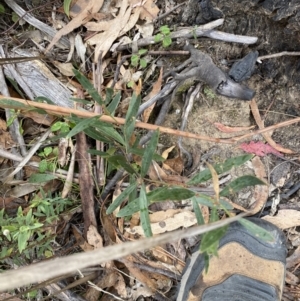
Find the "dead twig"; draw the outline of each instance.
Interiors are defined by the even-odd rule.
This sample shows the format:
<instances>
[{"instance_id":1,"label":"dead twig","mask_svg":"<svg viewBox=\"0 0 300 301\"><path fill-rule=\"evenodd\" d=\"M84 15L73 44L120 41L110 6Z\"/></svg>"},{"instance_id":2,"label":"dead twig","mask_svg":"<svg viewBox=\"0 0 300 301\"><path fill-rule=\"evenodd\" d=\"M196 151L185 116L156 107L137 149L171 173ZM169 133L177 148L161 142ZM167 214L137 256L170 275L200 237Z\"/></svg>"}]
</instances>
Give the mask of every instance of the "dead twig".
<instances>
[{"instance_id":1,"label":"dead twig","mask_svg":"<svg viewBox=\"0 0 300 301\"><path fill-rule=\"evenodd\" d=\"M52 105L41 103L34 102L11 97L7 97L0 95L0 100L2 100L2 103L0 103L0 107L7 108L17 109L22 110L24 115L26 115L26 110L36 108L44 109L48 114L68 117L72 114L82 118L89 118L94 117L99 115L92 112L84 111ZM176 130L173 129L137 121L135 124L137 128L143 128L149 130L156 130L173 135L196 139L218 143L222 143L231 144L236 141L233 139L229 139L215 138L209 137L187 132ZM125 118L113 117L106 115L101 115L98 119L104 122L121 125L125 124ZM6 103L3 103L3 100L6 100Z\"/></svg>"},{"instance_id":2,"label":"dead twig","mask_svg":"<svg viewBox=\"0 0 300 301\"><path fill-rule=\"evenodd\" d=\"M257 62L261 63L261 61L266 59L275 58L283 56L300 56L300 52L295 52L284 51L282 52L268 55L262 56L260 56L257 58Z\"/></svg>"}]
</instances>

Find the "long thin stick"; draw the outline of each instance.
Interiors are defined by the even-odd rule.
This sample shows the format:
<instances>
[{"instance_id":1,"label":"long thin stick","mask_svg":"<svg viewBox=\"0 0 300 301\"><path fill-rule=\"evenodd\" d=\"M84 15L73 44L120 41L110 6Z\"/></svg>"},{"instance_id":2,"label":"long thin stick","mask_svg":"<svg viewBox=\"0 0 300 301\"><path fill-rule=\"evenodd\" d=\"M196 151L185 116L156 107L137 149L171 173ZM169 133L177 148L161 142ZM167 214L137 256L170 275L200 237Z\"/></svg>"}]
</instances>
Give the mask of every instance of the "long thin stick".
<instances>
[{"instance_id":1,"label":"long thin stick","mask_svg":"<svg viewBox=\"0 0 300 301\"><path fill-rule=\"evenodd\" d=\"M45 110L48 114L62 116L69 116L73 114L79 117L86 118L90 118L100 115L92 112L84 111L52 105L25 100L19 99L20 98L6 97L0 94L0 107L7 108L23 110L26 115L26 110L35 108L39 108ZM233 144L235 141L232 139L228 139L214 138L206 136L199 135L187 132L173 129L169 128L141 122L136 120L136 127L145 129L150 130L154 130L159 129L160 132L168 133L173 135L213 142L220 143ZM101 115L99 118L99 120L109 123L121 125L125 124L125 118L113 117L106 115Z\"/></svg>"}]
</instances>

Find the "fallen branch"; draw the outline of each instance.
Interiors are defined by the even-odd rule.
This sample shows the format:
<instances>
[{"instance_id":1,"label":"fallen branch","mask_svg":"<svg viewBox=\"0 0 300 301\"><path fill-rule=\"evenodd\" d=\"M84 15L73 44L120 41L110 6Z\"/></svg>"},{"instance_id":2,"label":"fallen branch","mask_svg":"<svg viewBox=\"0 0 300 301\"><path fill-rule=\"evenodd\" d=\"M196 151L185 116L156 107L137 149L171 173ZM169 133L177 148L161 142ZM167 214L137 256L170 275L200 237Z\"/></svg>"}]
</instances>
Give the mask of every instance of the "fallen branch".
<instances>
[{"instance_id":1,"label":"fallen branch","mask_svg":"<svg viewBox=\"0 0 300 301\"><path fill-rule=\"evenodd\" d=\"M137 121L135 125L139 128L143 128L151 131L159 129L160 132L167 133L173 135L200 140L208 141L218 143L232 144L253 136L264 133L300 122L300 117L292 119L258 130L252 132L238 137L224 139L220 138L214 138L168 128L145 123ZM52 115L61 116L69 116L72 114L82 118L89 118L97 116L96 113L61 107L58 106L40 103L19 99L20 98L6 97L0 94L0 107L4 108L8 108L20 110L25 111L23 115L26 115L26 110L35 108L39 108L45 110L48 114ZM124 118L113 117L105 115L101 115L99 118L101 121L113 124L123 125L125 122ZM6 103L2 103L5 99Z\"/></svg>"},{"instance_id":2,"label":"fallen branch","mask_svg":"<svg viewBox=\"0 0 300 301\"><path fill-rule=\"evenodd\" d=\"M267 59L279 57L284 56L300 56L300 52L294 52L284 51L282 52L268 55L260 56L257 58L257 62L261 63L262 60Z\"/></svg>"},{"instance_id":3,"label":"fallen branch","mask_svg":"<svg viewBox=\"0 0 300 301\"><path fill-rule=\"evenodd\" d=\"M110 261L110 260L119 259L125 256L163 244L183 238L202 234L229 224L247 215L247 213L243 213L234 217L212 223L212 224L193 227L187 229L174 231L153 237L139 240L132 242L128 242L107 247L88 252L79 253L68 256L40 262L17 270L6 271L0 274L0 292L43 281L81 269L91 266Z\"/></svg>"},{"instance_id":4,"label":"fallen branch","mask_svg":"<svg viewBox=\"0 0 300 301\"><path fill-rule=\"evenodd\" d=\"M210 38L227 42L232 42L246 44L253 44L257 42L258 38L256 37L237 35L232 34L213 30L215 28L223 24L225 19L219 19L200 26L196 28L192 27L182 29L178 31L170 33L171 40L179 38L186 39L198 37L202 36ZM135 42L139 48L153 44L160 43L155 41L155 37L154 36L141 39ZM127 44L125 45L121 45L115 50L120 51L126 50L131 47L131 44Z\"/></svg>"},{"instance_id":5,"label":"fallen branch","mask_svg":"<svg viewBox=\"0 0 300 301\"><path fill-rule=\"evenodd\" d=\"M51 115L62 116L69 116L72 114L82 118L90 118L100 115L93 112L84 111L52 105L25 100L19 99L20 98L6 97L0 94L0 107L21 110L24 115L26 115L26 110L31 110L35 108L42 109ZM136 127L145 129L150 130L155 130L159 129L160 132L167 133L172 135L181 136L186 138L190 138L218 143L234 144L235 140L231 139L214 138L191 133L160 126L158 126L138 121L136 121ZM125 118L113 117L106 115L101 115L98 119L104 122L121 125L125 124Z\"/></svg>"}]
</instances>

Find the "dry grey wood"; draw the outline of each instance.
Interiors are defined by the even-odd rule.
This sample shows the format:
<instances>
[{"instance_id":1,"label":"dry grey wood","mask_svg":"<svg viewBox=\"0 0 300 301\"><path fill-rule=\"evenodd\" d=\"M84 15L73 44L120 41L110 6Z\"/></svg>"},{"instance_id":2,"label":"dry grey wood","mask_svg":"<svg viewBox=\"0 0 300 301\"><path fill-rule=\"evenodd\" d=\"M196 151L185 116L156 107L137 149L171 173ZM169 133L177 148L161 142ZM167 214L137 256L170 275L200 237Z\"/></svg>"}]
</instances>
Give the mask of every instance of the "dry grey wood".
<instances>
[{"instance_id":1,"label":"dry grey wood","mask_svg":"<svg viewBox=\"0 0 300 301\"><path fill-rule=\"evenodd\" d=\"M52 73L46 66L45 64L37 60L25 62L15 64L15 72L11 72L11 66L7 65L4 66L4 71L6 75L16 80L32 101L36 97L42 96L50 99L54 103L59 106L73 108L73 103L70 99L72 96L70 90L65 87ZM30 52L20 49L15 50L16 56L33 56ZM27 91L28 87L30 90L30 95Z\"/></svg>"},{"instance_id":2,"label":"dry grey wood","mask_svg":"<svg viewBox=\"0 0 300 301\"><path fill-rule=\"evenodd\" d=\"M219 94L232 98L238 98L242 100L250 100L254 97L255 93L253 90L232 80L232 79L219 68L215 65L210 56L188 44L183 49L190 51L193 68L186 72L178 74L174 73L175 80L185 81L185 79L194 78L195 80L204 82L207 84L215 91Z\"/></svg>"},{"instance_id":3,"label":"dry grey wood","mask_svg":"<svg viewBox=\"0 0 300 301\"><path fill-rule=\"evenodd\" d=\"M166 84L162 90L157 94L147 101L141 105L138 111L138 115L142 114L144 110L151 106L153 104L160 99L166 96L171 93L174 88L176 87L179 81L173 81L171 82Z\"/></svg>"},{"instance_id":4,"label":"dry grey wood","mask_svg":"<svg viewBox=\"0 0 300 301\"><path fill-rule=\"evenodd\" d=\"M9 128L10 134L20 150L22 155L24 156L28 153L27 152L25 144L24 139L20 132L20 128L19 123L17 118L16 117ZM1 94L9 97L10 96L6 83L4 75L3 70L4 69L0 68L0 90ZM11 110L7 109L5 109L6 119L9 120L12 116ZM2 45L0 45L0 55L4 53L4 51Z\"/></svg>"},{"instance_id":5,"label":"dry grey wood","mask_svg":"<svg viewBox=\"0 0 300 301\"><path fill-rule=\"evenodd\" d=\"M258 38L254 37L238 35L231 34L213 30L214 28L219 26L224 23L224 19L219 19L200 26L196 28L193 27L185 28L170 34L171 39L183 38L185 39L204 36L210 38L228 42L232 42L246 44L253 44L257 42ZM154 41L155 37L150 37L142 39L137 41L138 47L141 47L157 43ZM121 45L115 50L120 51L127 49L132 46L130 43L125 45Z\"/></svg>"},{"instance_id":6,"label":"dry grey wood","mask_svg":"<svg viewBox=\"0 0 300 301\"><path fill-rule=\"evenodd\" d=\"M0 290L1 292L31 284L43 281L81 269L113 260L118 259L136 252L138 252L172 241L176 241L182 238L202 234L229 224L240 219L241 218L247 216L247 213L243 213L234 217L223 220L210 224L201 226L193 227L187 229L174 231L150 238L141 239L137 241L123 243L88 252L85 252L38 263L16 270L6 271L0 274Z\"/></svg>"},{"instance_id":7,"label":"dry grey wood","mask_svg":"<svg viewBox=\"0 0 300 301\"><path fill-rule=\"evenodd\" d=\"M57 32L55 29L47 25L35 18L29 13L28 13L19 6L15 1L11 0L5 0L5 3L20 17L31 25L38 29L50 37L51 41ZM65 49L67 49L71 46L67 38L63 37L62 37L58 43L56 45L57 47L61 47Z\"/></svg>"}]
</instances>

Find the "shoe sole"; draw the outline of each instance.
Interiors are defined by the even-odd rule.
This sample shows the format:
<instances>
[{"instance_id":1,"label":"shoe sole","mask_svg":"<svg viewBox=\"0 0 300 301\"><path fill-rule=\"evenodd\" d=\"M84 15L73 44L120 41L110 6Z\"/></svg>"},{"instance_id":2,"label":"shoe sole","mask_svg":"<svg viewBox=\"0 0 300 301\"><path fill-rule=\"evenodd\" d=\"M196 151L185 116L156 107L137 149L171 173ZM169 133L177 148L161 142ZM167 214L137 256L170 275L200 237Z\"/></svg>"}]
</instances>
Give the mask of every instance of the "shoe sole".
<instances>
[{"instance_id":1,"label":"shoe sole","mask_svg":"<svg viewBox=\"0 0 300 301\"><path fill-rule=\"evenodd\" d=\"M204 259L199 251L199 247L194 251L184 270L177 296L177 301L270 301L280 301L282 293L285 276L286 253L285 238L284 234L275 226L268 222L257 218L248 218L248 220L265 229L273 235L275 241L269 242L263 241L251 233L238 222L232 223L225 235L220 241L218 252L218 257L215 256L210 259L208 273L204 272Z\"/></svg>"}]
</instances>

